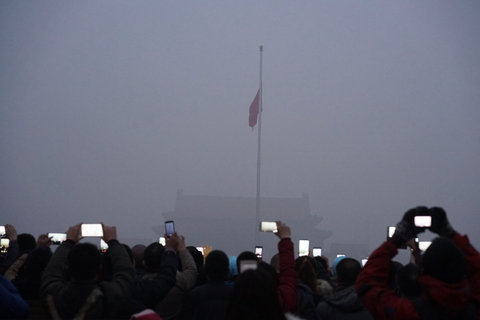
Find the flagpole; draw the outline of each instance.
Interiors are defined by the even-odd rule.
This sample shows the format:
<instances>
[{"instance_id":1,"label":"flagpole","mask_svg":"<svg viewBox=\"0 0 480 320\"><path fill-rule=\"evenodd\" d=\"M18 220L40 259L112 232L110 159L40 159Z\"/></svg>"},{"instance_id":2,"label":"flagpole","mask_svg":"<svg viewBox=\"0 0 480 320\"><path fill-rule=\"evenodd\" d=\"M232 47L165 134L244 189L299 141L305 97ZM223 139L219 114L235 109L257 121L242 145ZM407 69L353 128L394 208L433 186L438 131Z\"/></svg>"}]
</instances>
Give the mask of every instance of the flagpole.
<instances>
[{"instance_id":1,"label":"flagpole","mask_svg":"<svg viewBox=\"0 0 480 320\"><path fill-rule=\"evenodd\" d=\"M257 175L256 198L256 214L255 237L255 245L258 246L259 244L259 237L260 215L260 176L261 170L260 172L261 164L261 117L263 109L262 102L262 63L263 49L263 45L260 45L260 59L259 92L259 105L258 128L258 138L257 161Z\"/></svg>"}]
</instances>

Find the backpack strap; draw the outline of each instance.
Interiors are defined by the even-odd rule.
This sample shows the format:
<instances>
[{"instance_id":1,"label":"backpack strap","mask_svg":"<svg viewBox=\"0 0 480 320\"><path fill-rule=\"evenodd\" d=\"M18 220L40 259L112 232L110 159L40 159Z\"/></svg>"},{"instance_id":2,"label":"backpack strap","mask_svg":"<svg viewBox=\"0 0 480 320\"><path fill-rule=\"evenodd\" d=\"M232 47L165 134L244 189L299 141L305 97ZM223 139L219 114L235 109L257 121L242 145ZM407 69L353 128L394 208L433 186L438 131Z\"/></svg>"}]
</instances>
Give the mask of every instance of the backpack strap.
<instances>
[{"instance_id":1,"label":"backpack strap","mask_svg":"<svg viewBox=\"0 0 480 320\"><path fill-rule=\"evenodd\" d=\"M72 320L80 320L84 319L86 313L92 306L97 300L99 297L103 296L103 292L98 288L95 288L87 298L84 304L80 309L78 313Z\"/></svg>"}]
</instances>

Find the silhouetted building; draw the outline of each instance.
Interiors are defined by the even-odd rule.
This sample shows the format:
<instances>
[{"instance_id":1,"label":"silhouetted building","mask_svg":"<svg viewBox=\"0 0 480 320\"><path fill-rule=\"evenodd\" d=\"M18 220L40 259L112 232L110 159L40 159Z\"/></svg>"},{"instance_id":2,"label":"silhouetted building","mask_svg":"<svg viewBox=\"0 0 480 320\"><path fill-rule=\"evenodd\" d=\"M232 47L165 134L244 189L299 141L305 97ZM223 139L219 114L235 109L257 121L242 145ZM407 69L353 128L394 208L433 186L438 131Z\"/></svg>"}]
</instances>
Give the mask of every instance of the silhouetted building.
<instances>
[{"instance_id":1,"label":"silhouetted building","mask_svg":"<svg viewBox=\"0 0 480 320\"><path fill-rule=\"evenodd\" d=\"M259 228L256 222L256 197L198 196L185 195L181 189L177 194L174 211L162 213L165 220L174 220L177 232L185 236L187 245L200 246L206 245L224 251L229 255L236 255L245 250L254 251L255 245L255 232L259 232ZM308 196L304 194L302 198L261 198L260 205L260 221L272 221L281 220L290 226L294 243L298 252L298 239L310 239L310 247L322 247L324 240L332 235L331 231L317 229L323 217L311 215ZM264 246L264 258L269 260L277 251L278 237L270 233L260 232L258 245ZM163 225L151 228L159 235L163 235L165 230Z\"/></svg>"}]
</instances>

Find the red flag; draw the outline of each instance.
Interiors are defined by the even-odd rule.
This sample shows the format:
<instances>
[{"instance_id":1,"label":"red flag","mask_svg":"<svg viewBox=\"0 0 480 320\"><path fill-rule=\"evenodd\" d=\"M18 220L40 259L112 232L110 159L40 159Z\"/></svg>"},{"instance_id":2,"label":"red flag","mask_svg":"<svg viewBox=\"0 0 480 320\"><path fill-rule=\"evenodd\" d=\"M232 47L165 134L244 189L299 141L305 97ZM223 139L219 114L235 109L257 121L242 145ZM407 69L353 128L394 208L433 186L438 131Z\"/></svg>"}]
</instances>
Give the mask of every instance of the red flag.
<instances>
[{"instance_id":1,"label":"red flag","mask_svg":"<svg viewBox=\"0 0 480 320\"><path fill-rule=\"evenodd\" d=\"M254 127L257 123L257 120L259 112L259 89L253 101L250 106L249 111L249 126L252 127L252 132Z\"/></svg>"}]
</instances>

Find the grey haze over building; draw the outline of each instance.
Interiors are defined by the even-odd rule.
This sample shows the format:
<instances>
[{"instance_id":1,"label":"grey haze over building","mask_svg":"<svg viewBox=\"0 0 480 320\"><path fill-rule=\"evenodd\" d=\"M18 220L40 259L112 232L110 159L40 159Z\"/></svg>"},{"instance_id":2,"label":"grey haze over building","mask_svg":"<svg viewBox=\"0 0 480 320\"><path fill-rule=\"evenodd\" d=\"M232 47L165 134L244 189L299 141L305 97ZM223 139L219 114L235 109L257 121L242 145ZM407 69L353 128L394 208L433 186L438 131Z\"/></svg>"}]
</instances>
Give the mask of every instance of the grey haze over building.
<instances>
[{"instance_id":1,"label":"grey haze over building","mask_svg":"<svg viewBox=\"0 0 480 320\"><path fill-rule=\"evenodd\" d=\"M164 224L162 213L174 210L177 190L193 196L255 197L256 186L257 132L248 126L248 109L259 87L259 45L263 45L263 87L261 196L273 198L299 198L308 193L311 214L323 217L320 228L334 232L324 243L327 248L334 243L365 243L372 250L385 240L386 226L396 224L407 209L419 205L445 207L455 229L469 235L475 247L480 248L480 8L480 2L418 1L387 2L383 1L164 1L138 2L116 1L0 1L0 225L11 223L21 232L40 233L66 231L69 226L81 222L101 222L117 226L119 238L156 238L150 227ZM434 235L427 233L420 236L428 240Z\"/></svg>"}]
</instances>

